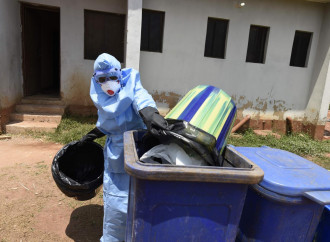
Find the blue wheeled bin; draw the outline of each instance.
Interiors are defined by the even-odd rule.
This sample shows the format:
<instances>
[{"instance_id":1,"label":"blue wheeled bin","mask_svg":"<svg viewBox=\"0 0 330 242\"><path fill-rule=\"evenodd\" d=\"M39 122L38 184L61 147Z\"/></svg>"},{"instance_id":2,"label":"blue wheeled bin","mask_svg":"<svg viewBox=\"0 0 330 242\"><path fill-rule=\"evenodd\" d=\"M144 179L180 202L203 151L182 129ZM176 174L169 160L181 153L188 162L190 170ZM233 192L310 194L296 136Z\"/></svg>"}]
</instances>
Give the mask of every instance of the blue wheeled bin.
<instances>
[{"instance_id":1,"label":"blue wheeled bin","mask_svg":"<svg viewBox=\"0 0 330 242\"><path fill-rule=\"evenodd\" d=\"M254 148L248 147L231 147L242 154L262 168L264 172L264 179L258 184L249 186L248 192L242 214L237 241L312 241L325 204L330 204L330 172L323 168L295 154L282 150L265 147Z\"/></svg>"},{"instance_id":2,"label":"blue wheeled bin","mask_svg":"<svg viewBox=\"0 0 330 242\"><path fill-rule=\"evenodd\" d=\"M180 166L160 164L149 164L140 162L139 157L144 153L140 150L141 138L144 132L138 131L129 131L124 134L125 156L125 170L130 176L130 187L128 213L126 232L126 242L135 241L147 242L152 241L181 241L234 241L236 236L239 222L247 190L248 184L256 184L263 178L263 171L252 162L230 148L224 152L225 162L226 167L204 166Z\"/></svg>"},{"instance_id":3,"label":"blue wheeled bin","mask_svg":"<svg viewBox=\"0 0 330 242\"><path fill-rule=\"evenodd\" d=\"M329 242L330 240L330 205L328 205L324 207L323 213L315 235L315 242Z\"/></svg>"}]
</instances>

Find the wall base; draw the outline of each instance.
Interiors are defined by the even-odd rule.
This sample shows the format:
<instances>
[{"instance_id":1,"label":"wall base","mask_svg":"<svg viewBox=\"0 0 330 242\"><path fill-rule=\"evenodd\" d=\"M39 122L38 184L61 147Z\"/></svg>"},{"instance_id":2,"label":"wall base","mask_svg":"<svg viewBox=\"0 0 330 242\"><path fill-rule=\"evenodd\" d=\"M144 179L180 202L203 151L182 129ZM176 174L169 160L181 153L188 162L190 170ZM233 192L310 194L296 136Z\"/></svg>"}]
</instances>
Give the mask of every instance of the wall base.
<instances>
[{"instance_id":1,"label":"wall base","mask_svg":"<svg viewBox=\"0 0 330 242\"><path fill-rule=\"evenodd\" d=\"M0 110L0 133L5 133L5 127L8 122L9 124L10 119L10 115L15 109L15 105L13 105L11 106Z\"/></svg>"},{"instance_id":2,"label":"wall base","mask_svg":"<svg viewBox=\"0 0 330 242\"><path fill-rule=\"evenodd\" d=\"M312 138L318 140L322 140L324 135L325 125L317 125L309 123L305 123L301 121L292 121L292 128L289 124L288 121L282 120L266 120L258 119L260 120L250 119L239 129L241 131L246 130L250 128L254 130L273 130L281 134L293 133L297 133L301 132L309 134ZM241 121L240 120L240 119L236 119L234 126Z\"/></svg>"},{"instance_id":3,"label":"wall base","mask_svg":"<svg viewBox=\"0 0 330 242\"><path fill-rule=\"evenodd\" d=\"M272 130L280 134L295 133L303 132L308 134L314 139L318 140L322 140L324 135L325 125L317 125L309 123L305 123L301 121L292 121L291 126L287 120L276 120L250 119L244 124L239 129L239 131L247 130L249 128L256 130ZM93 115L97 115L97 110L95 106L72 105L68 105L65 112L75 115L88 116ZM234 126L242 120L236 119ZM14 107L13 105L12 111Z\"/></svg>"}]
</instances>

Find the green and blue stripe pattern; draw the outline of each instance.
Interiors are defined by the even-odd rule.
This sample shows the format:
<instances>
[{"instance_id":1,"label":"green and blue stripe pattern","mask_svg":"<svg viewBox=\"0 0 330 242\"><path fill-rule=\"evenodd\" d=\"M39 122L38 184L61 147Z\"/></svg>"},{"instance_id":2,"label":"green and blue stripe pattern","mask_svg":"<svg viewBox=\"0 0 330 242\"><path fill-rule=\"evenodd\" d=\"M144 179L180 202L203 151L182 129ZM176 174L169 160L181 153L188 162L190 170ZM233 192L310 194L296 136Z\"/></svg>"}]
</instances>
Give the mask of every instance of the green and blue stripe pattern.
<instances>
[{"instance_id":1,"label":"green and blue stripe pattern","mask_svg":"<svg viewBox=\"0 0 330 242\"><path fill-rule=\"evenodd\" d=\"M226 144L227 137L228 137L236 117L236 106L229 95L222 90L213 86L203 85L199 85L188 92L172 110L167 114L165 118L170 119L184 120L210 134L214 136L216 140L216 148L221 154Z\"/></svg>"}]
</instances>

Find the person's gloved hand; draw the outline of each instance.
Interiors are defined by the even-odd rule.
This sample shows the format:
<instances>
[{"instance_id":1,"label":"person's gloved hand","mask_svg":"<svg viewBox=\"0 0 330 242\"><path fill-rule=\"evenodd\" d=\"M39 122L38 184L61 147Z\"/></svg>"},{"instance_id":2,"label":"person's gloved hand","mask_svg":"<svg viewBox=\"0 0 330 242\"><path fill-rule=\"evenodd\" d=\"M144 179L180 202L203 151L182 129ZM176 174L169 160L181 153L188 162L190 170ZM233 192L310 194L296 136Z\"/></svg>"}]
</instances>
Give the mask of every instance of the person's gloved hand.
<instances>
[{"instance_id":1,"label":"person's gloved hand","mask_svg":"<svg viewBox=\"0 0 330 242\"><path fill-rule=\"evenodd\" d=\"M90 142L96 139L96 138L100 138L106 135L102 132L96 127L95 128L85 135L78 141L80 145L81 144L84 144L86 142Z\"/></svg>"},{"instance_id":2,"label":"person's gloved hand","mask_svg":"<svg viewBox=\"0 0 330 242\"><path fill-rule=\"evenodd\" d=\"M158 136L161 134L162 130L169 130L170 128L166 120L161 116L156 108L150 107L146 107L139 111L139 113L147 127L148 131L152 134L156 136Z\"/></svg>"}]
</instances>

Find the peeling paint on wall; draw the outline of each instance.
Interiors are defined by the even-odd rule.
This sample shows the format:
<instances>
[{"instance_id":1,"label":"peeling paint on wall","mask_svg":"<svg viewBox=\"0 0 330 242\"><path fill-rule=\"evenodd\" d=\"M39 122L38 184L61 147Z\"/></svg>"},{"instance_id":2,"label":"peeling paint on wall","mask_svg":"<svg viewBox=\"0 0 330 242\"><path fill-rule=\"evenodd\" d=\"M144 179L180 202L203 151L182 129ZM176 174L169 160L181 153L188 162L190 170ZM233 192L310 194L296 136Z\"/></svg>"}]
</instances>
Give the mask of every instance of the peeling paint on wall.
<instances>
[{"instance_id":1,"label":"peeling paint on wall","mask_svg":"<svg viewBox=\"0 0 330 242\"><path fill-rule=\"evenodd\" d=\"M253 104L253 102L246 100L245 96L242 96L236 97L236 95L234 95L233 94L232 99L236 105L237 107L237 108L241 109L245 109L252 108Z\"/></svg>"},{"instance_id":2,"label":"peeling paint on wall","mask_svg":"<svg viewBox=\"0 0 330 242\"><path fill-rule=\"evenodd\" d=\"M255 109L261 111L265 112L267 109L267 105L268 101L267 99L263 99L258 97L256 100L256 102Z\"/></svg>"},{"instance_id":3,"label":"peeling paint on wall","mask_svg":"<svg viewBox=\"0 0 330 242\"><path fill-rule=\"evenodd\" d=\"M247 100L245 96L239 96L233 95L232 98L236 105L238 109L238 117L241 118L243 117L243 112L248 109L252 111L252 112L255 111L253 115L255 119L256 118L260 118L261 114L263 116L269 116L269 114L265 115L266 112L273 112L272 117L268 118L275 119L284 120L284 115L286 111L291 110L291 108L288 108L284 100L270 100L269 98L265 98L257 97L255 101Z\"/></svg>"},{"instance_id":4,"label":"peeling paint on wall","mask_svg":"<svg viewBox=\"0 0 330 242\"><path fill-rule=\"evenodd\" d=\"M151 94L156 102L158 103L162 103L167 105L169 109L172 109L178 102L182 97L182 96L176 93L172 92L160 92L156 90L157 91L152 92Z\"/></svg>"},{"instance_id":5,"label":"peeling paint on wall","mask_svg":"<svg viewBox=\"0 0 330 242\"><path fill-rule=\"evenodd\" d=\"M285 105L285 101L281 100L274 100L273 103L274 116L278 116L280 120L284 120L284 113L289 110L289 109L284 106Z\"/></svg>"},{"instance_id":6,"label":"peeling paint on wall","mask_svg":"<svg viewBox=\"0 0 330 242\"><path fill-rule=\"evenodd\" d=\"M325 125L326 121L326 119L322 120L319 120L319 111L318 111L314 109L310 109L307 115L306 113L305 116L303 119L303 124L313 123L314 125L314 123L320 125Z\"/></svg>"}]
</instances>

